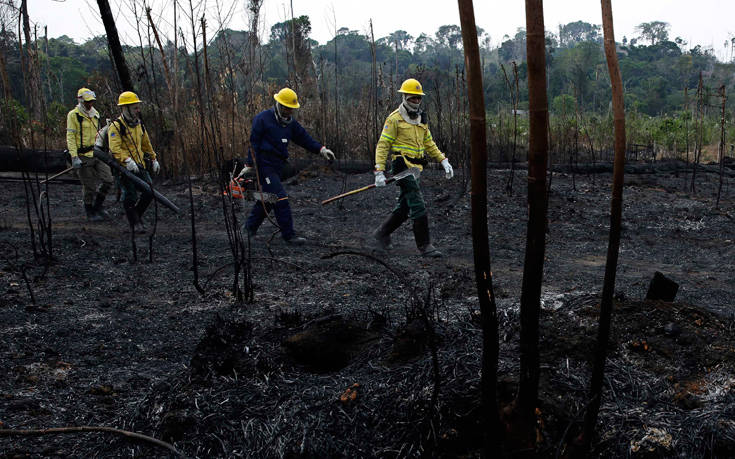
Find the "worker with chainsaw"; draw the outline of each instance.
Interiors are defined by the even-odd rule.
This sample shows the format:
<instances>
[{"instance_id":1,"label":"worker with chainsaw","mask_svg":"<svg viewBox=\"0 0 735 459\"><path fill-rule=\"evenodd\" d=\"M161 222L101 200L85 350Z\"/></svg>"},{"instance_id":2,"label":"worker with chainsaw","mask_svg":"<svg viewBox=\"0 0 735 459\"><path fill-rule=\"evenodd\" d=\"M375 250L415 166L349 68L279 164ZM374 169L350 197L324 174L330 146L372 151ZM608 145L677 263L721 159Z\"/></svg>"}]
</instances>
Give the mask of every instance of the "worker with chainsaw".
<instances>
[{"instance_id":1,"label":"worker with chainsaw","mask_svg":"<svg viewBox=\"0 0 735 459\"><path fill-rule=\"evenodd\" d=\"M147 132L140 119L141 101L135 93L130 91L125 91L119 95L118 105L121 109L121 115L111 123L108 129L108 136L109 150L116 160L128 171L149 184L151 183L151 177L147 169L146 160L150 160L150 167L155 175L159 172L160 166L152 146ZM122 192L123 207L130 226L137 232L145 232L142 216L154 197L151 190L139 192L131 179L121 173L120 180L120 185Z\"/></svg>"},{"instance_id":2,"label":"worker with chainsaw","mask_svg":"<svg viewBox=\"0 0 735 459\"><path fill-rule=\"evenodd\" d=\"M93 106L96 100L95 92L87 88L80 88L77 93L77 105L67 115L67 149L70 155L72 168L76 171L82 186L83 201L87 219L94 222L102 221L109 217L103 207L104 201L113 184L113 178L109 166L94 156L93 148L99 127L99 113Z\"/></svg>"},{"instance_id":3,"label":"worker with chainsaw","mask_svg":"<svg viewBox=\"0 0 735 459\"><path fill-rule=\"evenodd\" d=\"M289 156L288 147L290 140L313 153L319 153L325 160L332 161L336 158L333 152L313 139L307 132L293 117L294 111L300 107L296 92L289 88L284 88L274 95L275 103L273 107L258 114L253 121L250 139L251 147L245 164L256 173L259 186L262 192L275 195L277 200L274 204L266 202L264 198L255 203L244 225L244 230L253 238L269 211L273 209L278 227L284 240L290 244L299 245L304 243L305 239L295 233L288 196L281 181L281 174Z\"/></svg>"},{"instance_id":4,"label":"worker with chainsaw","mask_svg":"<svg viewBox=\"0 0 735 459\"><path fill-rule=\"evenodd\" d=\"M421 102L424 95L420 82L412 78L403 82L398 92L402 94L402 104L388 116L384 124L384 128L376 146L374 175L376 187L386 186L385 172L388 159L391 158L391 173L395 175L410 168L417 168L420 172L428 163L428 158L441 163L444 169L446 178L450 180L453 176L453 169L445 155L441 152L435 143L428 127L425 113L421 109ZM410 218L413 222L413 231L416 244L422 256L436 258L443 254L432 245L430 237L428 215L419 184L419 178L413 175L409 175L397 181L400 191L398 203L386 220L372 234L381 249L386 250L391 248L391 234L405 221Z\"/></svg>"}]
</instances>

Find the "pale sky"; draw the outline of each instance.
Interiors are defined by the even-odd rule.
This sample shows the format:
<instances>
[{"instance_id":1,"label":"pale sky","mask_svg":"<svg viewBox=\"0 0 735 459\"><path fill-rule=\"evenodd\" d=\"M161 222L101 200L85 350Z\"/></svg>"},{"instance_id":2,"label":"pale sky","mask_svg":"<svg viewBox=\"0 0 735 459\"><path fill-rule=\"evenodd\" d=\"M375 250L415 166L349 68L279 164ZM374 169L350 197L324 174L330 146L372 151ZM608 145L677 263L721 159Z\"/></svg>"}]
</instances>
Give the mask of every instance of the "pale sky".
<instances>
[{"instance_id":1,"label":"pale sky","mask_svg":"<svg viewBox=\"0 0 735 459\"><path fill-rule=\"evenodd\" d=\"M312 38L323 44L333 36L335 28L345 27L367 35L371 18L376 39L401 29L416 37L422 33L432 36L441 25L459 25L457 1L437 0L428 1L364 0L264 0L263 9L266 29L262 31L263 38L267 40L271 25L289 18L292 1L295 16L308 15L312 25ZM699 44L706 48L712 47L720 59L731 59L729 51L725 52L724 42L735 35L735 0L612 0L616 41L620 42L625 35L630 39L635 35L634 27L642 22L661 21L670 23L670 38L681 37L692 46ZM79 42L105 32L98 15L97 0L28 0L29 16L39 27L39 36L43 26L48 26L49 37L67 35ZM493 46L497 46L506 34L513 36L519 27L525 27L524 0L482 0L474 2L476 23L490 35ZM544 4L546 29L558 33L558 25L580 20L601 25L600 1L594 0L546 0ZM216 12L218 3L230 12L227 27L238 30L245 30L247 21L245 11L247 0L191 0L205 6L194 14L199 18L205 13L208 21L208 38L213 37L213 31L219 21ZM123 43L137 44L138 40L133 27L131 4L135 3L141 9L144 0L110 0ZM147 0L153 11L154 18L163 35L170 37L173 23L173 0ZM191 33L187 18L179 15L179 27L183 27L188 39ZM180 5L188 8L189 0L178 0Z\"/></svg>"}]
</instances>

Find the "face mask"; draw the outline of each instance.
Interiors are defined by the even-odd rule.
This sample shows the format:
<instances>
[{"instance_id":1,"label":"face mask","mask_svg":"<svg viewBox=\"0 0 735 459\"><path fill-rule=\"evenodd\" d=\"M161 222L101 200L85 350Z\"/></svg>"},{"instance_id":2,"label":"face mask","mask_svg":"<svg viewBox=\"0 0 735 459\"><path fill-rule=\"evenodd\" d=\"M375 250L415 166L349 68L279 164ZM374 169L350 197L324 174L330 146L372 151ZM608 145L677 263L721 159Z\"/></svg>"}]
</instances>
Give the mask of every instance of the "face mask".
<instances>
[{"instance_id":1,"label":"face mask","mask_svg":"<svg viewBox=\"0 0 735 459\"><path fill-rule=\"evenodd\" d=\"M276 103L275 106L275 113L277 120L282 126L286 126L288 124L292 121L292 117L291 116L287 117L283 116L280 111L280 104Z\"/></svg>"},{"instance_id":2,"label":"face mask","mask_svg":"<svg viewBox=\"0 0 735 459\"><path fill-rule=\"evenodd\" d=\"M85 115L88 115L88 111L87 111L82 99L80 98L78 98L78 108L81 113Z\"/></svg>"},{"instance_id":3,"label":"face mask","mask_svg":"<svg viewBox=\"0 0 735 459\"><path fill-rule=\"evenodd\" d=\"M411 97L403 93L403 103L406 107L409 114L411 114L418 113L420 106L421 102L417 103L413 103L408 101L408 97Z\"/></svg>"},{"instance_id":4,"label":"face mask","mask_svg":"<svg viewBox=\"0 0 735 459\"><path fill-rule=\"evenodd\" d=\"M137 125L139 121L137 113L129 106L123 106L122 111L123 117L126 123L132 126Z\"/></svg>"}]
</instances>

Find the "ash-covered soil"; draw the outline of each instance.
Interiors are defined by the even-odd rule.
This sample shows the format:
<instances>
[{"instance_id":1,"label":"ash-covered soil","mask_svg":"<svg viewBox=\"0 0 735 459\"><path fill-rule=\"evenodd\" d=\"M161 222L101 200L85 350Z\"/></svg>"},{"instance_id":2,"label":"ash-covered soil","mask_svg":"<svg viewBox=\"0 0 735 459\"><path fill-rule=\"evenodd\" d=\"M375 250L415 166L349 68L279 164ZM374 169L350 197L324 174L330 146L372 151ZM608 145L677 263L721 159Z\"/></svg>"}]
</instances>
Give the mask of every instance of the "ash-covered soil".
<instances>
[{"instance_id":1,"label":"ash-covered soil","mask_svg":"<svg viewBox=\"0 0 735 459\"><path fill-rule=\"evenodd\" d=\"M193 188L202 295L194 288L187 186L163 183L158 188L185 210L178 216L159 206L152 264L147 236L137 236L138 262L132 262L130 235L119 204L111 207L112 221L88 224L82 216L80 185L56 183L49 188L55 261L48 266L33 257L22 182L6 182L0 197L0 343L0 429L38 429L73 426L103 426L139 432L168 442L187 457L354 457L479 456L479 391L481 342L473 268L469 197L461 173L450 182L436 169L421 176L434 243L447 257L433 261L418 257L409 224L394 233L394 250L384 255L371 250L370 234L393 207L397 188L371 190L322 207L320 200L371 183L373 174L344 175L316 166L304 170L287 184L297 229L310 241L303 248L284 244L267 221L251 245L254 303L238 304L232 295L232 261L217 186L196 180ZM719 209L714 206L718 176L698 173L697 194L689 193L683 174L662 173L627 175L612 344L594 454L601 457L731 457L735 448L735 327L732 296L735 289L735 193L732 178L726 180ZM608 241L610 174L572 175L555 173L551 187L541 323L542 376L540 390L537 457L563 456L583 417ZM500 320L500 399L507 404L514 396L518 372L519 305L526 231L525 171L517 171L514 196L504 193L508 170L491 170L488 191L491 258ZM0 454L4 457L166 457L170 450L114 434L94 432L30 436L0 436ZM675 303L642 301L656 270L681 284ZM440 378L434 377L431 348L435 346ZM361 252L381 259L391 269L368 257L337 252ZM33 303L21 272L26 274L35 298ZM251 203L246 202L238 216L241 222ZM150 229L154 213L152 207L146 217ZM436 396L436 416L430 407Z\"/></svg>"}]
</instances>

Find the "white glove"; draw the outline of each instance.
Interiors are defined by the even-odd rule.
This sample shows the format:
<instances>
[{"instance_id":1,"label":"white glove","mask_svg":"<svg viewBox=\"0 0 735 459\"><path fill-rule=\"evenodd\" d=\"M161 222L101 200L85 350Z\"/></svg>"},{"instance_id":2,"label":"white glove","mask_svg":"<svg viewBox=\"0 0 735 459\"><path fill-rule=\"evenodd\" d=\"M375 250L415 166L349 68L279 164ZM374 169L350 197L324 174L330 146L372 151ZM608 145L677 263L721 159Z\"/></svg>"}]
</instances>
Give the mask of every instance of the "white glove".
<instances>
[{"instance_id":1,"label":"white glove","mask_svg":"<svg viewBox=\"0 0 735 459\"><path fill-rule=\"evenodd\" d=\"M125 159L124 164L127 170L131 172L136 173L139 171L138 165L132 160L133 159L129 157Z\"/></svg>"},{"instance_id":2,"label":"white glove","mask_svg":"<svg viewBox=\"0 0 735 459\"><path fill-rule=\"evenodd\" d=\"M78 169L82 167L82 163L81 159L77 156L73 156L72 159L71 163L73 168L76 169Z\"/></svg>"},{"instance_id":3,"label":"white glove","mask_svg":"<svg viewBox=\"0 0 735 459\"><path fill-rule=\"evenodd\" d=\"M251 173L252 172L254 168L246 165L244 165L241 171L237 176L236 178L240 178Z\"/></svg>"},{"instance_id":4,"label":"white glove","mask_svg":"<svg viewBox=\"0 0 735 459\"><path fill-rule=\"evenodd\" d=\"M158 174L158 173L160 170L160 165L158 161L157 160L153 160L152 165L152 169L154 173L154 174Z\"/></svg>"},{"instance_id":5,"label":"white glove","mask_svg":"<svg viewBox=\"0 0 735 459\"><path fill-rule=\"evenodd\" d=\"M378 187L386 186L386 178L383 171L376 171L375 174L375 186Z\"/></svg>"},{"instance_id":6,"label":"white glove","mask_svg":"<svg viewBox=\"0 0 735 459\"><path fill-rule=\"evenodd\" d=\"M440 164L444 167L445 175L446 179L451 179L454 175L452 166L450 164L447 158L446 158L442 160Z\"/></svg>"},{"instance_id":7,"label":"white glove","mask_svg":"<svg viewBox=\"0 0 735 459\"><path fill-rule=\"evenodd\" d=\"M333 161L335 160L335 156L333 152L329 149L324 146L320 149L320 154L328 161Z\"/></svg>"}]
</instances>

